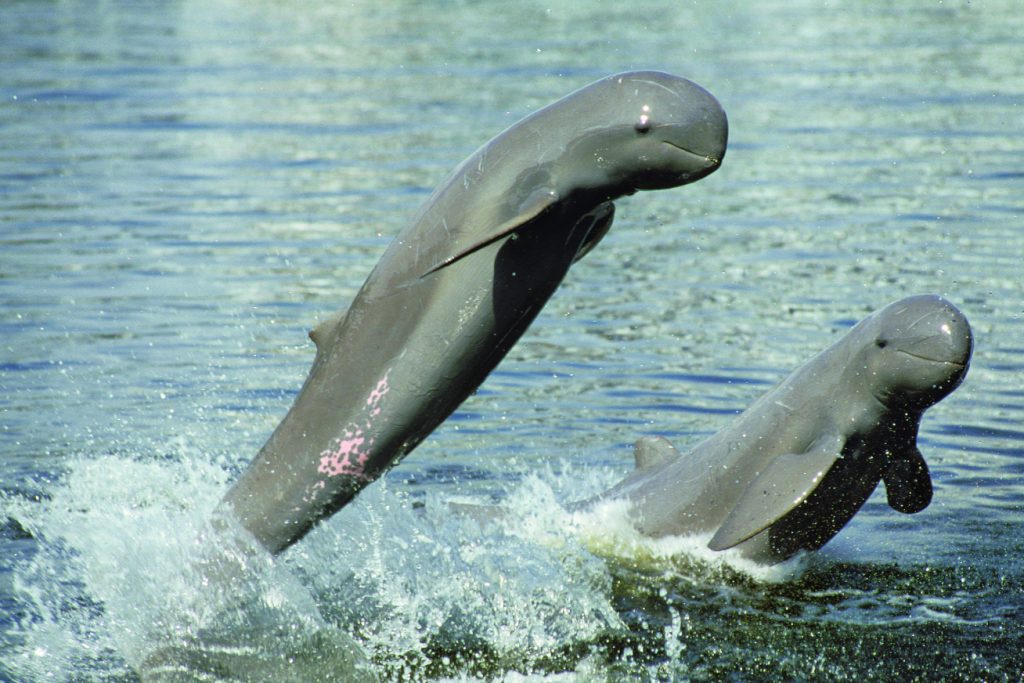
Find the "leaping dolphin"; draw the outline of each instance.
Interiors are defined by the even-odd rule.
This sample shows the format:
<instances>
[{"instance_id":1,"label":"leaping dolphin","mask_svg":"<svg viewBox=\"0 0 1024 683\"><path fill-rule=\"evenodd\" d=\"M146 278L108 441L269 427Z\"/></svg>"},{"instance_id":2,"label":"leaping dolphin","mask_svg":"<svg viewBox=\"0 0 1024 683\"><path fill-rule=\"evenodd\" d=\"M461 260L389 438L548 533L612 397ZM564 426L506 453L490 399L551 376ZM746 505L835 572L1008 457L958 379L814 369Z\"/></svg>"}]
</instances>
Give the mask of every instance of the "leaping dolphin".
<instances>
[{"instance_id":1,"label":"leaping dolphin","mask_svg":"<svg viewBox=\"0 0 1024 683\"><path fill-rule=\"evenodd\" d=\"M220 508L233 514L273 554L285 549L415 447L472 393L524 332L574 262L597 243L612 224L615 199L642 190L669 188L697 181L719 168L727 144L727 119L716 98L691 81L660 72L640 71L609 76L585 87L519 121L476 151L446 178L387 249L346 312L327 319L310 333L318 351L307 379L289 412L223 500Z\"/></svg>"},{"instance_id":2,"label":"leaping dolphin","mask_svg":"<svg viewBox=\"0 0 1024 683\"><path fill-rule=\"evenodd\" d=\"M682 455L666 440L655 436L639 440L635 448L637 469L609 491L580 505L584 507L609 499L628 499L635 526L652 537L713 532L709 547L717 551L736 547L747 557L766 563L780 562L801 550L816 550L832 539L863 505L880 481L884 481L889 505L901 513L916 513L929 505L933 491L928 468L915 443L923 412L953 391L966 375L974 341L965 315L942 297L926 295L906 298L886 306L860 322L832 346L812 358L738 416L733 423Z\"/></svg>"}]
</instances>

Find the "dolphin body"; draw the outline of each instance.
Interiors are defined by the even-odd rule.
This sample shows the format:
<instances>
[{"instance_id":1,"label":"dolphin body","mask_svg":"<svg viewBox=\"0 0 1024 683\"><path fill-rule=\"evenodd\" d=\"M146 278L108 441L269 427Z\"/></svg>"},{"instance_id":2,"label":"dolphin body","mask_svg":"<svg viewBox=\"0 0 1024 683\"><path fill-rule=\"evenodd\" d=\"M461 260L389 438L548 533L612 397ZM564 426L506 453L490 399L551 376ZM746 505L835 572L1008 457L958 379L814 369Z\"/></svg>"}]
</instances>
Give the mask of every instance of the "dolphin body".
<instances>
[{"instance_id":1,"label":"dolphin body","mask_svg":"<svg viewBox=\"0 0 1024 683\"><path fill-rule=\"evenodd\" d=\"M735 547L745 556L763 563L781 562L801 550L817 550L834 537L862 506L880 481L884 481L889 505L901 513L916 513L927 507L933 495L929 471L915 443L923 412L953 391L966 375L973 345L971 329L962 313L942 297L926 295L906 298L886 306L860 322L832 346L810 359L736 418L733 423L682 455L663 437L644 437L634 446L637 469L609 491L579 505L584 508L608 499L628 499L633 522L642 533L653 537L715 532L708 545L715 552Z\"/></svg>"},{"instance_id":2,"label":"dolphin body","mask_svg":"<svg viewBox=\"0 0 1024 683\"><path fill-rule=\"evenodd\" d=\"M519 121L476 151L444 180L386 251L347 310L323 321L310 334L317 348L314 364L290 411L220 504L273 553L280 552L354 497L358 491L409 452L475 390L519 338L560 283L571 264L599 242L613 221L615 199L638 191L668 188L697 181L719 168L727 144L727 118L715 97L693 82L661 72L643 71L611 75L579 90Z\"/></svg>"}]
</instances>

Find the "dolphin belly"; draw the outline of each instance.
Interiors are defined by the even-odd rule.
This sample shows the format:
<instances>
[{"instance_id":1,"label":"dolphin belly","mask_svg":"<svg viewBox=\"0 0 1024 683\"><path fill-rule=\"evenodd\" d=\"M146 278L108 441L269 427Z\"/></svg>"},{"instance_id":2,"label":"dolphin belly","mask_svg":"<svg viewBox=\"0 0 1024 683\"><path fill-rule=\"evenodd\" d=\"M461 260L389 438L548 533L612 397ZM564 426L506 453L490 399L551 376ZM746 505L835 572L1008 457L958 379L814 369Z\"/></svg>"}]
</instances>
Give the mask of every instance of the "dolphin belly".
<instances>
[{"instance_id":1,"label":"dolphin belly","mask_svg":"<svg viewBox=\"0 0 1024 683\"><path fill-rule=\"evenodd\" d=\"M509 236L470 255L450 267L428 275L386 295L365 300L339 322L337 330L318 341L318 357L295 404L254 461L224 498L241 522L274 553L303 535L319 520L344 506L357 492L421 442L478 387L528 327L561 282L578 252L593 237L588 230L575 231L567 245L563 234L552 230L532 229L521 236Z\"/></svg>"}]
</instances>

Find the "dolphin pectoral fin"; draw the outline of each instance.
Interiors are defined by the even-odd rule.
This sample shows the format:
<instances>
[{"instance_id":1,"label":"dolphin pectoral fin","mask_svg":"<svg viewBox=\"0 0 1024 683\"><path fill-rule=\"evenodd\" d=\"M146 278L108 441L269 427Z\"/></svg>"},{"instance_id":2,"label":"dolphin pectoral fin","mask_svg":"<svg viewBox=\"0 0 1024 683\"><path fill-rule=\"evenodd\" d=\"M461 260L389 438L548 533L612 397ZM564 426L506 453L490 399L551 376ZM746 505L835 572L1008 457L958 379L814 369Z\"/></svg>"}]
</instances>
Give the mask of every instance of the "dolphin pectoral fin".
<instances>
[{"instance_id":1,"label":"dolphin pectoral fin","mask_svg":"<svg viewBox=\"0 0 1024 683\"><path fill-rule=\"evenodd\" d=\"M574 226L573 231L584 229L587 233L573 260L573 264L580 260L598 244L608 232L613 222L615 209L614 202L608 201L600 204L594 209L583 216Z\"/></svg>"},{"instance_id":2,"label":"dolphin pectoral fin","mask_svg":"<svg viewBox=\"0 0 1024 683\"><path fill-rule=\"evenodd\" d=\"M750 482L726 519L708 544L709 548L716 551L728 549L752 537L772 525L804 501L818 485L835 462L840 457L841 449L821 447L804 453L792 453L778 456Z\"/></svg>"},{"instance_id":3,"label":"dolphin pectoral fin","mask_svg":"<svg viewBox=\"0 0 1024 683\"><path fill-rule=\"evenodd\" d=\"M479 250L513 233L533 221L559 202L560 197L554 189L545 186L535 189L520 206L512 217L492 229L488 229L482 238L446 257L422 274L422 278L451 265Z\"/></svg>"},{"instance_id":4,"label":"dolphin pectoral fin","mask_svg":"<svg viewBox=\"0 0 1024 683\"><path fill-rule=\"evenodd\" d=\"M912 446L908 451L900 454L892 461L882 475L885 486L889 506L900 513L912 514L924 510L930 503L933 491L928 466L916 446Z\"/></svg>"},{"instance_id":5,"label":"dolphin pectoral fin","mask_svg":"<svg viewBox=\"0 0 1024 683\"><path fill-rule=\"evenodd\" d=\"M644 470L678 458L681 454L665 437L641 437L634 445L634 457L637 470Z\"/></svg>"}]
</instances>

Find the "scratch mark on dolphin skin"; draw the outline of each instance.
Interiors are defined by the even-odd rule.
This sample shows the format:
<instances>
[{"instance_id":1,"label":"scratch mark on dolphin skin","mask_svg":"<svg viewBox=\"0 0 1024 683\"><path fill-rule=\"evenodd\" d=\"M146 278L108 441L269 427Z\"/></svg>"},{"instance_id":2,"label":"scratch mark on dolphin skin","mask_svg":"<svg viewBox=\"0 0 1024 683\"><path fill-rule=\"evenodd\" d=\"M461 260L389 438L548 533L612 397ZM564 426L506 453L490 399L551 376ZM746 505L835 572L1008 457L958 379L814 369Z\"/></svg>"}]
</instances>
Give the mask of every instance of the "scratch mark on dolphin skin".
<instances>
[{"instance_id":1,"label":"scratch mark on dolphin skin","mask_svg":"<svg viewBox=\"0 0 1024 683\"><path fill-rule=\"evenodd\" d=\"M677 92L661 83L654 80L644 79L636 79L635 82L642 83L657 87L671 94L677 98L681 97ZM639 96L639 89L634 89L634 97Z\"/></svg>"},{"instance_id":2,"label":"scratch mark on dolphin skin","mask_svg":"<svg viewBox=\"0 0 1024 683\"><path fill-rule=\"evenodd\" d=\"M366 418L363 426L352 425L334 442L334 446L321 451L317 470L329 478L344 475L368 482L373 478L366 474L366 467L370 458L375 438L369 435L374 425L374 419L381 414L381 403L389 390L389 369L370 392L365 402ZM311 503L327 488L326 479L321 479L307 489L304 500Z\"/></svg>"}]
</instances>

